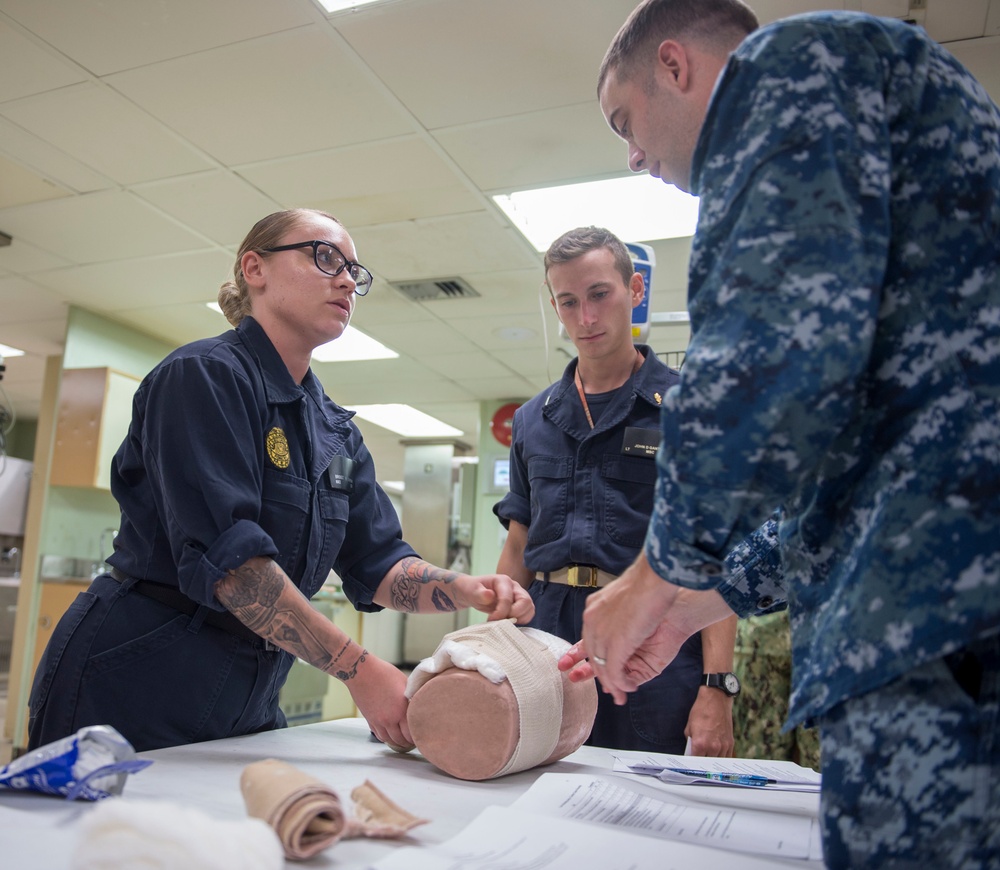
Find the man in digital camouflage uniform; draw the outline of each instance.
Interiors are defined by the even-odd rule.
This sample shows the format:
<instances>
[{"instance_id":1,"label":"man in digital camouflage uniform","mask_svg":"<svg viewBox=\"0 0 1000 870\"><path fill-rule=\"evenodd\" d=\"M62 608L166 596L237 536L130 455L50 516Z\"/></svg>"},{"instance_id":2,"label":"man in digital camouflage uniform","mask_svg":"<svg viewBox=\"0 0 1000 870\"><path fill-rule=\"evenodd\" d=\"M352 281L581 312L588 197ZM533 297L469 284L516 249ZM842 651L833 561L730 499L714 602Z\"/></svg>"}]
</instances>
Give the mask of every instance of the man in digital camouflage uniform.
<instances>
[{"instance_id":1,"label":"man in digital camouflage uniform","mask_svg":"<svg viewBox=\"0 0 1000 870\"><path fill-rule=\"evenodd\" d=\"M588 599L581 647L562 666L578 661L577 679L592 671L619 699L670 659L683 637L732 611L749 616L787 600L791 616L794 667L789 726L812 719L821 731L823 854L828 867L997 867L1000 857L1000 111L967 70L915 26L853 13L819 13L787 19L758 30L752 12L736 0L646 0L619 31L602 65L598 94L607 121L629 146L629 164L702 197L688 278L692 337L680 383L664 399L657 499L643 555L613 585ZM780 503L781 570L723 574L722 556Z\"/></svg>"}]
</instances>

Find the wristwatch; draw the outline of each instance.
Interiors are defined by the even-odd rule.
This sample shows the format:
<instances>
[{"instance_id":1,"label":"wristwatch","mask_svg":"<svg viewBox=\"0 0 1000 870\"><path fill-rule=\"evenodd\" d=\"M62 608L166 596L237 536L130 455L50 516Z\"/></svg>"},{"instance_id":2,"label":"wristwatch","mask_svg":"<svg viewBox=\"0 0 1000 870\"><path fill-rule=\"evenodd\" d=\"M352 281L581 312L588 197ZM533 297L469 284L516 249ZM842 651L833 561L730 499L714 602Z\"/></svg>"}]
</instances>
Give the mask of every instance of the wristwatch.
<instances>
[{"instance_id":1,"label":"wristwatch","mask_svg":"<svg viewBox=\"0 0 1000 870\"><path fill-rule=\"evenodd\" d=\"M735 674L731 672L724 673L702 674L702 684L706 686L716 688L720 690L730 697L735 697L741 692L741 685L739 680Z\"/></svg>"}]
</instances>

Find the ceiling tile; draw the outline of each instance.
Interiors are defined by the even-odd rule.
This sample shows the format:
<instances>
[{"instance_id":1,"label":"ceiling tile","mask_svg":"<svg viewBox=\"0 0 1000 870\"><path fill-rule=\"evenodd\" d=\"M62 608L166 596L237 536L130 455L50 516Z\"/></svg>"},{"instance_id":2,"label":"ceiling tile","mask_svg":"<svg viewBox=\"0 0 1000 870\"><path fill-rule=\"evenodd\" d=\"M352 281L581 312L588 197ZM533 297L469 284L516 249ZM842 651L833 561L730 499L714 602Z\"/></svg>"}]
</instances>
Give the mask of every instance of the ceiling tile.
<instances>
[{"instance_id":1,"label":"ceiling tile","mask_svg":"<svg viewBox=\"0 0 1000 870\"><path fill-rule=\"evenodd\" d=\"M35 274L32 278L42 285L56 290L70 300L102 313L112 313L120 310L133 310L141 306L151 309L149 316L157 319L159 306L184 302L210 302L216 300L220 285L231 276L232 258L221 250L205 250L196 252L95 263Z\"/></svg>"},{"instance_id":2,"label":"ceiling tile","mask_svg":"<svg viewBox=\"0 0 1000 870\"><path fill-rule=\"evenodd\" d=\"M47 48L0 20L0 103L13 99L62 87L85 80L87 75Z\"/></svg>"},{"instance_id":3,"label":"ceiling tile","mask_svg":"<svg viewBox=\"0 0 1000 870\"><path fill-rule=\"evenodd\" d=\"M471 214L418 220L361 228L351 233L360 250L370 249L380 251L377 269L390 280L395 281L450 277L496 269L529 268L533 263L533 253L518 232L506 224L506 219L487 212L479 212Z\"/></svg>"},{"instance_id":4,"label":"ceiling tile","mask_svg":"<svg viewBox=\"0 0 1000 870\"><path fill-rule=\"evenodd\" d=\"M387 100L326 25L316 25L223 47L107 77L107 82L194 144L227 165L237 165L409 133L413 130L393 101Z\"/></svg>"},{"instance_id":5,"label":"ceiling tile","mask_svg":"<svg viewBox=\"0 0 1000 870\"><path fill-rule=\"evenodd\" d=\"M50 319L66 318L67 300L37 283L21 277L0 277L0 309L4 328L20 323ZM11 344L0 338L0 343Z\"/></svg>"},{"instance_id":6,"label":"ceiling tile","mask_svg":"<svg viewBox=\"0 0 1000 870\"><path fill-rule=\"evenodd\" d=\"M989 36L1000 35L1000 0L991 0L984 32L984 35Z\"/></svg>"},{"instance_id":7,"label":"ceiling tile","mask_svg":"<svg viewBox=\"0 0 1000 870\"><path fill-rule=\"evenodd\" d=\"M66 152L67 143L63 142L58 145L53 145L0 117L0 151L24 167L33 170L53 183L79 193L91 192L110 188L114 185L110 179L96 172Z\"/></svg>"},{"instance_id":8,"label":"ceiling tile","mask_svg":"<svg viewBox=\"0 0 1000 870\"><path fill-rule=\"evenodd\" d=\"M379 324L371 331L372 335L402 354L409 354L420 359L428 348L447 348L454 353L473 352L477 349L466 337L443 322L436 320L432 320L416 324L401 323L393 324Z\"/></svg>"},{"instance_id":9,"label":"ceiling tile","mask_svg":"<svg viewBox=\"0 0 1000 870\"><path fill-rule=\"evenodd\" d=\"M531 383L521 377L507 377L503 378L480 379L476 378L464 379L459 382L482 401L510 399L509 400L522 402L532 397L535 393Z\"/></svg>"},{"instance_id":10,"label":"ceiling tile","mask_svg":"<svg viewBox=\"0 0 1000 870\"><path fill-rule=\"evenodd\" d=\"M596 86L596 71L608 44L635 4L634 0L604 0L586 5L586 26L580 26L581 9L579 0L504 0L441 0L434 2L389 5L363 18L347 16L334 20L338 30L428 130L593 100ZM450 38L455 33L475 34L474 38Z\"/></svg>"},{"instance_id":11,"label":"ceiling tile","mask_svg":"<svg viewBox=\"0 0 1000 870\"><path fill-rule=\"evenodd\" d=\"M210 309L202 301L129 309L119 309L111 315L116 321L129 326L171 345L178 345L203 338L215 336L227 331L230 327L224 316Z\"/></svg>"},{"instance_id":12,"label":"ceiling tile","mask_svg":"<svg viewBox=\"0 0 1000 870\"><path fill-rule=\"evenodd\" d=\"M59 5L56 15L50 5L32 0L3 0L4 13L31 30L57 49L97 75L145 65L301 25L323 17L309 0L277 2L270 0L174 0L170 3L130 0L76 0L72 3Z\"/></svg>"},{"instance_id":13,"label":"ceiling tile","mask_svg":"<svg viewBox=\"0 0 1000 870\"><path fill-rule=\"evenodd\" d=\"M984 35L990 0L928 0L923 22L923 26L931 37L939 42L945 43L957 40L966 40Z\"/></svg>"},{"instance_id":14,"label":"ceiling tile","mask_svg":"<svg viewBox=\"0 0 1000 870\"><path fill-rule=\"evenodd\" d=\"M461 168L484 190L504 193L523 188L619 175L628 173L625 144L607 127L595 97L584 103L435 131L435 137Z\"/></svg>"},{"instance_id":15,"label":"ceiling tile","mask_svg":"<svg viewBox=\"0 0 1000 870\"><path fill-rule=\"evenodd\" d=\"M987 38L964 42L950 43L947 47L952 54L975 75L995 102L1000 103L1000 47L1000 35ZM1000 6L1000 0L995 4Z\"/></svg>"},{"instance_id":16,"label":"ceiling tile","mask_svg":"<svg viewBox=\"0 0 1000 870\"><path fill-rule=\"evenodd\" d=\"M281 202L319 208L337 216L348 228L377 223L400 221L482 209L485 200L455 174L450 164L425 141L414 135L400 139L332 150L290 159L240 167L240 174L266 194Z\"/></svg>"},{"instance_id":17,"label":"ceiling tile","mask_svg":"<svg viewBox=\"0 0 1000 870\"><path fill-rule=\"evenodd\" d=\"M51 355L58 355L62 353L65 337L67 317L65 313L55 317L47 316L41 319L23 322L11 327L0 326L0 342L25 351L25 357L10 358L6 364L12 366L16 362L17 366L9 369L5 375L4 386L9 391L13 382L18 381L18 373L23 365L28 366Z\"/></svg>"},{"instance_id":18,"label":"ceiling tile","mask_svg":"<svg viewBox=\"0 0 1000 870\"><path fill-rule=\"evenodd\" d=\"M45 251L57 252L75 263L90 263L116 259L124 253L132 257L151 255L203 247L205 243L198 236L157 213L147 204L126 192L110 191L7 209L0 213L0 222L7 233Z\"/></svg>"},{"instance_id":19,"label":"ceiling tile","mask_svg":"<svg viewBox=\"0 0 1000 870\"><path fill-rule=\"evenodd\" d=\"M450 327L458 333L466 336L479 347L488 351L513 348L524 350L540 348L544 345L544 337L539 317L532 318L517 314L504 316L480 317L473 314L467 318L453 318L448 321ZM504 335L504 329L516 329L524 334L520 339L512 340Z\"/></svg>"},{"instance_id":20,"label":"ceiling tile","mask_svg":"<svg viewBox=\"0 0 1000 870\"><path fill-rule=\"evenodd\" d=\"M86 165L122 184L126 184L192 172L209 167L210 162L184 142L169 134L162 125L119 95L100 84L85 83L0 105L0 114L44 141L55 144L68 138L74 142L74 155Z\"/></svg>"},{"instance_id":21,"label":"ceiling tile","mask_svg":"<svg viewBox=\"0 0 1000 870\"><path fill-rule=\"evenodd\" d=\"M70 195L68 191L62 189L33 172L0 156L0 209L9 207L58 198Z\"/></svg>"},{"instance_id":22,"label":"ceiling tile","mask_svg":"<svg viewBox=\"0 0 1000 870\"><path fill-rule=\"evenodd\" d=\"M14 231L15 221L7 212L0 211L0 230L14 237L11 245L0 248L0 269L14 273L28 275L43 270L56 268L71 264L65 258L57 256L27 243Z\"/></svg>"},{"instance_id":23,"label":"ceiling tile","mask_svg":"<svg viewBox=\"0 0 1000 870\"><path fill-rule=\"evenodd\" d=\"M237 174L226 170L216 170L133 187L133 193L217 243L236 249L257 220L283 208L277 201L262 193Z\"/></svg>"},{"instance_id":24,"label":"ceiling tile","mask_svg":"<svg viewBox=\"0 0 1000 870\"><path fill-rule=\"evenodd\" d=\"M482 379L510 377L512 370L493 357L485 354L453 353L449 345L449 353L431 354L424 354L421 359L422 364L434 371L453 380L461 382L476 378Z\"/></svg>"}]
</instances>

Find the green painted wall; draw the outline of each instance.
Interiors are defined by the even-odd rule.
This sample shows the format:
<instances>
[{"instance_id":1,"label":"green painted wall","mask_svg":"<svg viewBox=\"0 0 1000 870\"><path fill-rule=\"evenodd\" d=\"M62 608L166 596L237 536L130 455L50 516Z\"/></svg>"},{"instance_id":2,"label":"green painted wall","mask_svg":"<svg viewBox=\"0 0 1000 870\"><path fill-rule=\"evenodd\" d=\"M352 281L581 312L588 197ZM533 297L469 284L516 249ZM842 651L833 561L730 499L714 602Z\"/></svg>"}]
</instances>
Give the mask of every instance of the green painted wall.
<instances>
[{"instance_id":1,"label":"green painted wall","mask_svg":"<svg viewBox=\"0 0 1000 870\"><path fill-rule=\"evenodd\" d=\"M110 554L110 535L105 533L107 529L117 529L121 513L110 491L86 488L49 486L41 528L41 553L76 557L100 561ZM107 367L141 378L175 347L93 313L77 308L71 308L68 317L62 369ZM106 554L99 551L102 534L104 533Z\"/></svg>"},{"instance_id":2,"label":"green painted wall","mask_svg":"<svg viewBox=\"0 0 1000 870\"><path fill-rule=\"evenodd\" d=\"M490 574L495 572L506 535L506 531L493 513L493 506L504 494L492 490L492 475L494 459L509 457L509 448L500 443L493 435L490 425L491 418L499 408L509 403L521 404L527 399L507 399L480 403L480 418L478 448L478 471L476 477L476 501L474 513L471 560L471 574ZM485 615L470 610L470 623L485 621Z\"/></svg>"},{"instance_id":3,"label":"green painted wall","mask_svg":"<svg viewBox=\"0 0 1000 870\"><path fill-rule=\"evenodd\" d=\"M7 435L7 454L13 457L33 461L34 457L35 442L37 431L37 420L23 420L17 419Z\"/></svg>"}]
</instances>

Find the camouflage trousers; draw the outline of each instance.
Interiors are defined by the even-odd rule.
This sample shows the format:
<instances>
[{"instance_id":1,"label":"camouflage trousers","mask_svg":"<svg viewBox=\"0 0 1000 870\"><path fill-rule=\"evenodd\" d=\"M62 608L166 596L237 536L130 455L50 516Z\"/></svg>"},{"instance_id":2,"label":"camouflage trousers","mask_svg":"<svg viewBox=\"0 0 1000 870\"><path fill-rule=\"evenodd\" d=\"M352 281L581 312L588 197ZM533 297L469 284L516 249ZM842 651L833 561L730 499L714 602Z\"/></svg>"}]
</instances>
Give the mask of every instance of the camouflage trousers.
<instances>
[{"instance_id":1,"label":"camouflage trousers","mask_svg":"<svg viewBox=\"0 0 1000 870\"><path fill-rule=\"evenodd\" d=\"M743 687L733 706L734 756L743 758L788 760L820 771L820 751L818 730L801 725L783 734L782 727L787 717L791 682L791 643L788 612L783 611L739 620L734 657L734 669Z\"/></svg>"},{"instance_id":2,"label":"camouflage trousers","mask_svg":"<svg viewBox=\"0 0 1000 870\"><path fill-rule=\"evenodd\" d=\"M980 870L1000 867L1000 634L992 634L947 657L919 666L886 686L840 704L819 720L823 766L821 812L825 864L832 869L858 867Z\"/></svg>"}]
</instances>

